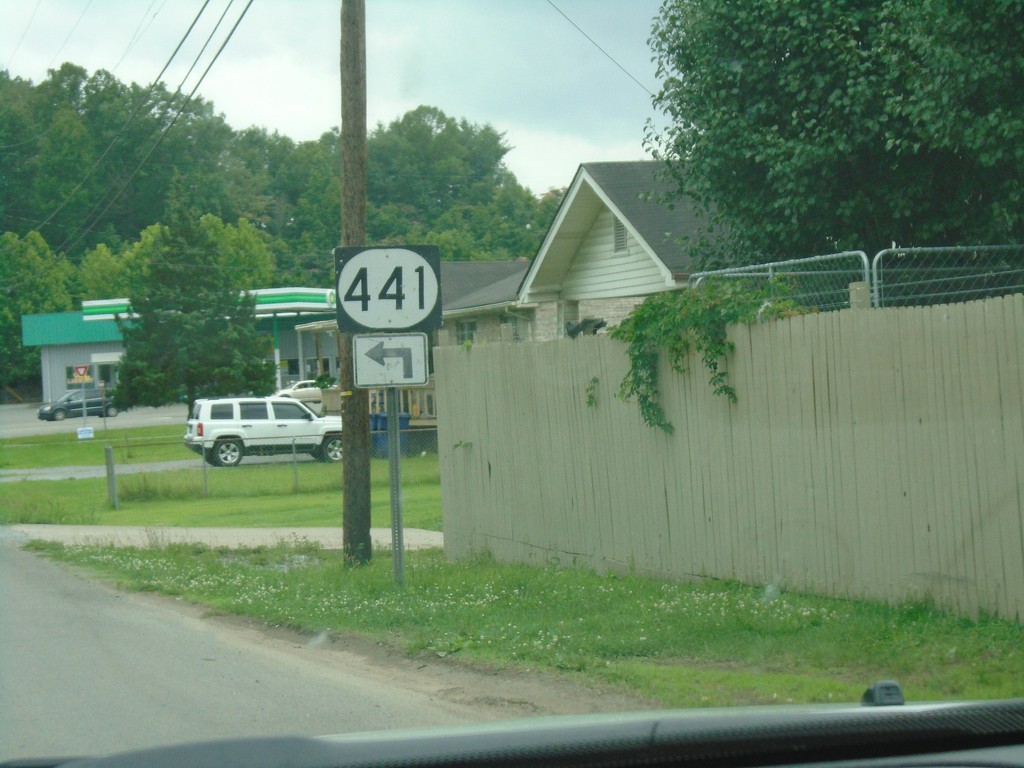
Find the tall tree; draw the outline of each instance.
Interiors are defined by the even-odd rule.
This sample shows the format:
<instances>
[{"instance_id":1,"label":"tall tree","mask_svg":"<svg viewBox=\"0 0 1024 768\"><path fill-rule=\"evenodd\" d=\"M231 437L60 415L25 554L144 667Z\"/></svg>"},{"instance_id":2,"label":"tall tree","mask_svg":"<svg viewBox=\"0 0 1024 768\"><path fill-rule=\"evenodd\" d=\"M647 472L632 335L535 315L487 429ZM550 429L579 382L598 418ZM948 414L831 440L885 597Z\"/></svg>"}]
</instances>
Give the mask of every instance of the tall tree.
<instances>
[{"instance_id":1,"label":"tall tree","mask_svg":"<svg viewBox=\"0 0 1024 768\"><path fill-rule=\"evenodd\" d=\"M13 388L26 383L39 381L39 349L25 348L22 343L22 323L22 315L69 311L73 305L68 286L74 269L63 258L53 252L39 233L31 232L23 238L9 232L0 236L0 386Z\"/></svg>"},{"instance_id":2,"label":"tall tree","mask_svg":"<svg viewBox=\"0 0 1024 768\"><path fill-rule=\"evenodd\" d=\"M480 126L450 117L436 107L420 106L386 126L379 123L369 138L369 174L368 197L370 204L398 206L414 215L416 223L428 224L456 204L488 204L506 171L501 160L509 150L501 134L488 125Z\"/></svg>"},{"instance_id":3,"label":"tall tree","mask_svg":"<svg viewBox=\"0 0 1024 768\"><path fill-rule=\"evenodd\" d=\"M13 194L7 188L7 179L0 180L4 204L0 209L0 229L24 233L36 229L75 261L101 241L112 247L136 236L143 228L167 216L166 200L173 181L180 177L199 209L232 221L258 208L259 190L248 175L235 172L236 161L227 151L233 132L208 102L168 91L161 83L150 87L123 84L107 71L88 72L81 67L66 62L35 87L0 75L0 135L17 189Z\"/></svg>"},{"instance_id":4,"label":"tall tree","mask_svg":"<svg viewBox=\"0 0 1024 768\"><path fill-rule=\"evenodd\" d=\"M650 130L648 144L666 163L680 193L692 196L711 211L720 231L720 250L705 255L746 260L792 257L849 248L878 250L895 242L907 246L1011 241L1024 237L1024 111L1024 59L1018 55L1024 20L1021 2L973 3L963 0L844 0L824 4L813 0L733 2L729 0L666 0L650 38L663 84L654 101L673 121L665 131Z\"/></svg>"},{"instance_id":5,"label":"tall tree","mask_svg":"<svg viewBox=\"0 0 1024 768\"><path fill-rule=\"evenodd\" d=\"M155 225L146 231L147 267L139 292L130 298L138 318L122 322L125 350L120 370L116 401L120 407L140 405L155 406L176 402L184 395L190 406L197 397L247 392L268 393L273 387L273 365L268 359L271 340L256 330L254 299L239 288L246 279L220 257L225 238L215 238L216 228L182 214L168 226Z\"/></svg>"}]
</instances>

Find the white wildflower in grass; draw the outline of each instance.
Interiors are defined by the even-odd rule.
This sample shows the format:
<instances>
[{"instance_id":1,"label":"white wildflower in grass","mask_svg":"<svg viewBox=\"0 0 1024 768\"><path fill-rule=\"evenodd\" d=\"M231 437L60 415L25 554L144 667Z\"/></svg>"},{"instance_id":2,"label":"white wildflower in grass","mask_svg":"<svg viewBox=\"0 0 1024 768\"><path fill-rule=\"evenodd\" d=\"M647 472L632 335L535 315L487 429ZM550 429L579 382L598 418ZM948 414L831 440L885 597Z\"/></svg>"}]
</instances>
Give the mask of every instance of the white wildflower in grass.
<instances>
[{"instance_id":1,"label":"white wildflower in grass","mask_svg":"<svg viewBox=\"0 0 1024 768\"><path fill-rule=\"evenodd\" d=\"M937 623L935 612L918 606L907 609L834 600L719 581L679 583L566 568L549 569L499 564L484 556L465 563L449 563L441 551L408 553L405 589L395 587L390 558L384 553L360 569L347 567L338 553L297 544L249 550L217 550L191 546L139 549L72 547L52 550L54 557L89 565L133 588L160 591L313 633L355 631L420 652L475 655L487 660L566 670L617 670L654 661L659 669L675 664L748 665L763 671L807 667L821 679L861 675L866 652L886 660L887 667L929 670L979 657L974 629ZM1020 628L1003 631L1010 641L992 642L984 657L1003 664L1015 654L992 649L1024 647ZM988 673L992 679L1023 679L1024 667L1018 666ZM793 694L787 687L770 687L764 697L776 690L782 702ZM942 638L940 649L923 645L929 637ZM913 631L914 642L907 640L907 627Z\"/></svg>"}]
</instances>

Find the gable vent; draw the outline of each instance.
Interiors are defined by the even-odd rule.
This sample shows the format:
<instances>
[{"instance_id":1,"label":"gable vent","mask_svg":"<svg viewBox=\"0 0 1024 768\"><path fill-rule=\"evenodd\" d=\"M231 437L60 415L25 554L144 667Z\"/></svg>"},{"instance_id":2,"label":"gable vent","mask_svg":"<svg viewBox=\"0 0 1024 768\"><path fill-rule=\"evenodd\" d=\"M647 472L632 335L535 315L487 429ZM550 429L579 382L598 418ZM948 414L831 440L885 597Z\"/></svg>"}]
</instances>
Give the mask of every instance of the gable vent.
<instances>
[{"instance_id":1,"label":"gable vent","mask_svg":"<svg viewBox=\"0 0 1024 768\"><path fill-rule=\"evenodd\" d=\"M626 251L627 243L627 236L626 229L622 221L618 217L614 218L613 230L614 252L619 253Z\"/></svg>"}]
</instances>

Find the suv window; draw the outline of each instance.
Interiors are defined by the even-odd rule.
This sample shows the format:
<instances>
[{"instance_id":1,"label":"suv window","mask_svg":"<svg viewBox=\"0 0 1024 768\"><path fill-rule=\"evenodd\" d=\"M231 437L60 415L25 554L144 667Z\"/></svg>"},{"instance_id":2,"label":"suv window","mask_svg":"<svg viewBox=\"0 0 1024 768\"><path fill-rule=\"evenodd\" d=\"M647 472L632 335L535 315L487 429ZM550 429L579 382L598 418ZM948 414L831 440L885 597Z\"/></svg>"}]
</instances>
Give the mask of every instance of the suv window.
<instances>
[{"instance_id":1,"label":"suv window","mask_svg":"<svg viewBox=\"0 0 1024 768\"><path fill-rule=\"evenodd\" d=\"M241 402L239 405L241 419L268 419L267 405L263 402Z\"/></svg>"},{"instance_id":2,"label":"suv window","mask_svg":"<svg viewBox=\"0 0 1024 768\"><path fill-rule=\"evenodd\" d=\"M210 420L229 420L233 418L233 403L216 403L211 405L210 412Z\"/></svg>"},{"instance_id":3,"label":"suv window","mask_svg":"<svg viewBox=\"0 0 1024 768\"><path fill-rule=\"evenodd\" d=\"M282 420L286 419L291 420L309 420L309 415L307 411L297 404L293 403L282 403L276 402L272 404L276 420Z\"/></svg>"}]
</instances>

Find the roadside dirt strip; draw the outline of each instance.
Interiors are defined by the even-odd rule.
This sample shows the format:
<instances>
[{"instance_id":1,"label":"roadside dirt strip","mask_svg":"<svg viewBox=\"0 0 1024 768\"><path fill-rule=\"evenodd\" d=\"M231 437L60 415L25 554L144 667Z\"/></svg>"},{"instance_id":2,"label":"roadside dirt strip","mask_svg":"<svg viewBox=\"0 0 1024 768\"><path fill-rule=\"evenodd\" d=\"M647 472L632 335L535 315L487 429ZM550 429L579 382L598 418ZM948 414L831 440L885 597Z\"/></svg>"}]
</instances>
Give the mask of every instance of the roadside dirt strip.
<instances>
[{"instance_id":1,"label":"roadside dirt strip","mask_svg":"<svg viewBox=\"0 0 1024 768\"><path fill-rule=\"evenodd\" d=\"M309 541L318 542L326 549L341 549L343 545L342 527L251 528L67 525L47 525L17 524L6 527L8 531L22 536L27 540L36 539L74 545L96 545L156 547L172 543L201 543L213 547L244 547L271 546L278 543ZM443 536L441 532L407 528L403 530L404 549L443 548ZM391 529L375 528L370 530L374 547L387 548L391 547Z\"/></svg>"}]
</instances>

